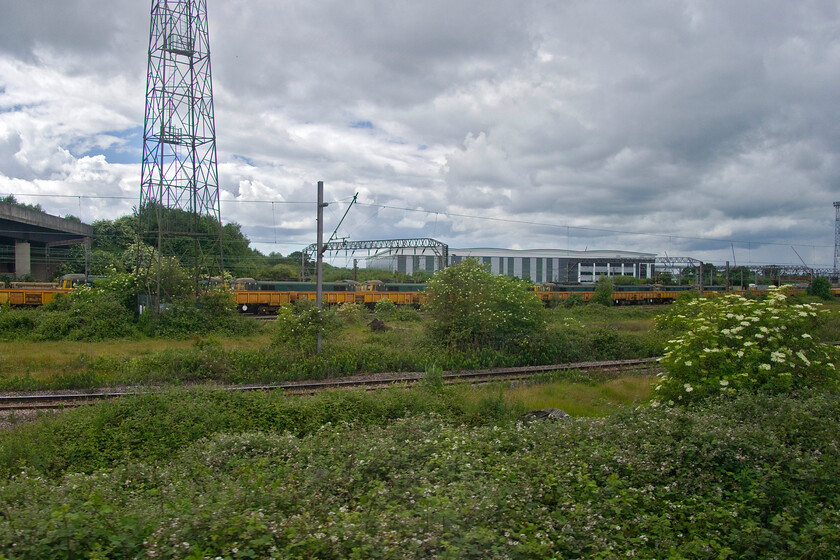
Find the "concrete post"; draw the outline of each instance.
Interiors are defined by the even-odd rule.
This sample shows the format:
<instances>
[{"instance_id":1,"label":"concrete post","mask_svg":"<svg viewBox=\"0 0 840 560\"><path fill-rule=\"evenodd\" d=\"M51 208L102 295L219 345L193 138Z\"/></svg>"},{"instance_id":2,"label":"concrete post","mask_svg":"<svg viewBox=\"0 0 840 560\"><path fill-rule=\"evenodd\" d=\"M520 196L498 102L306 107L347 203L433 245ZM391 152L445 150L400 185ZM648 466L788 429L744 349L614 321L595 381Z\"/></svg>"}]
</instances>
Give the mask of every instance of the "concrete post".
<instances>
[{"instance_id":1,"label":"concrete post","mask_svg":"<svg viewBox=\"0 0 840 560\"><path fill-rule=\"evenodd\" d=\"M29 274L31 274L31 265L30 242L25 242L15 241L15 275L19 278Z\"/></svg>"}]
</instances>

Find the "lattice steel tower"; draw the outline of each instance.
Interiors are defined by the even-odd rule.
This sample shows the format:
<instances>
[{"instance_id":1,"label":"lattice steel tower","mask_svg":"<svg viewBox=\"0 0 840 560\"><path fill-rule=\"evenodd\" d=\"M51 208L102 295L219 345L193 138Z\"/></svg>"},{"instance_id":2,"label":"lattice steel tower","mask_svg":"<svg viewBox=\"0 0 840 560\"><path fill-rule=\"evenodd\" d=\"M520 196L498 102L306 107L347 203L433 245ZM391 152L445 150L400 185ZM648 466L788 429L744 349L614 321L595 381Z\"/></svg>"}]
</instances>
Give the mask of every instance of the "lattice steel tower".
<instances>
[{"instance_id":1,"label":"lattice steel tower","mask_svg":"<svg viewBox=\"0 0 840 560\"><path fill-rule=\"evenodd\" d=\"M140 232L147 243L157 247L156 296L165 297L170 288L161 281L160 271L167 266L161 260L176 258L182 264L193 269L196 291L201 276L221 276L223 269L219 193L207 10L205 0L152 0L145 113L140 205Z\"/></svg>"},{"instance_id":2,"label":"lattice steel tower","mask_svg":"<svg viewBox=\"0 0 840 560\"><path fill-rule=\"evenodd\" d=\"M837 274L840 270L840 201L834 203L836 217L835 218L835 235L834 258L834 273Z\"/></svg>"}]
</instances>

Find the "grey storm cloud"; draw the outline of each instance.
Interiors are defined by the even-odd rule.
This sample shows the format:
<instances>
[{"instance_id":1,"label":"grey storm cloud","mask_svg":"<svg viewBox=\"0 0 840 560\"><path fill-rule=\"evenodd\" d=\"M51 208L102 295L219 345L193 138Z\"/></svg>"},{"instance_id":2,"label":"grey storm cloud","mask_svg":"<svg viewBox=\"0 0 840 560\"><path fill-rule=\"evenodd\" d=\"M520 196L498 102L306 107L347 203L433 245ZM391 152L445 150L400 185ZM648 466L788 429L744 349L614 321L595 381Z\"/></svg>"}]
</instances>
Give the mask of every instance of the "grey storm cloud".
<instances>
[{"instance_id":1,"label":"grey storm cloud","mask_svg":"<svg viewBox=\"0 0 840 560\"><path fill-rule=\"evenodd\" d=\"M609 248L695 256L704 260L799 263L792 246L813 266L832 265L833 201L839 198L840 109L835 102L840 86L840 5L830 1L674 1L566 0L424 2L208 0L223 220L239 222L259 250L289 252L313 242L314 208L314 184L324 179L332 203L327 219L337 222L355 192L362 203L350 211L341 233L354 239L435 236L455 246ZM149 0L69 0L62 2L0 2L5 17L0 22L0 194L29 194L48 210L61 206L48 196L61 192L92 197L86 220L115 217L139 199L140 163L124 163L140 146L130 146L142 126L150 4Z\"/></svg>"}]
</instances>

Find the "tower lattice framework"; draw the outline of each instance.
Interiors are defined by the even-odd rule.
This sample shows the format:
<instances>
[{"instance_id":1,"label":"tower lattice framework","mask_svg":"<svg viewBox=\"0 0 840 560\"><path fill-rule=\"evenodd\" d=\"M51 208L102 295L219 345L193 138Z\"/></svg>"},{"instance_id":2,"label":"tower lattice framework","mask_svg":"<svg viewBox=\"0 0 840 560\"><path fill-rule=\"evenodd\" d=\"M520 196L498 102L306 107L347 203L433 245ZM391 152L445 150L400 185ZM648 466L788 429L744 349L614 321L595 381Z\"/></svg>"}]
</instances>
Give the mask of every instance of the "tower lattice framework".
<instances>
[{"instance_id":1,"label":"tower lattice framework","mask_svg":"<svg viewBox=\"0 0 840 560\"><path fill-rule=\"evenodd\" d=\"M174 294L177 288L167 279L167 270L172 271L174 262L192 269L196 292L201 277L222 275L223 269L221 223L208 25L206 0L152 0L145 110L139 225L142 241L158 249L154 255L147 254L137 262L151 275L150 290L160 299Z\"/></svg>"}]
</instances>

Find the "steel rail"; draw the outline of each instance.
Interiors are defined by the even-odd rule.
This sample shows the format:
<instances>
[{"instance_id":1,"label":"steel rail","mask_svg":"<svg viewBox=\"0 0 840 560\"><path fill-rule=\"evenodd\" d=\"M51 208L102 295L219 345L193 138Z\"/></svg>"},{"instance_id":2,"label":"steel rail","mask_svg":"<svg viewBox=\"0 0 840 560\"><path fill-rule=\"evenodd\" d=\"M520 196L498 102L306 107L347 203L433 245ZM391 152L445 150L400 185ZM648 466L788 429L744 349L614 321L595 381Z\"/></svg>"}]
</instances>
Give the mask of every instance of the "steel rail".
<instances>
[{"instance_id":1,"label":"steel rail","mask_svg":"<svg viewBox=\"0 0 840 560\"><path fill-rule=\"evenodd\" d=\"M464 370L445 372L441 375L443 382L448 384L461 383L487 383L496 381L522 379L550 372L579 370L592 373L609 372L641 371L647 373L654 368L658 358L645 359L574 363L486 369L482 370ZM311 394L330 389L363 388L372 390L395 385L412 385L422 382L425 374L421 372L383 374L362 378L349 378L326 380L289 382L276 384L241 386L222 386L221 390L236 391L259 391L282 390L290 394ZM98 401L123 397L150 394L155 390L135 390L114 392L49 394L21 394L0 396L0 412L5 411L70 408Z\"/></svg>"}]
</instances>

